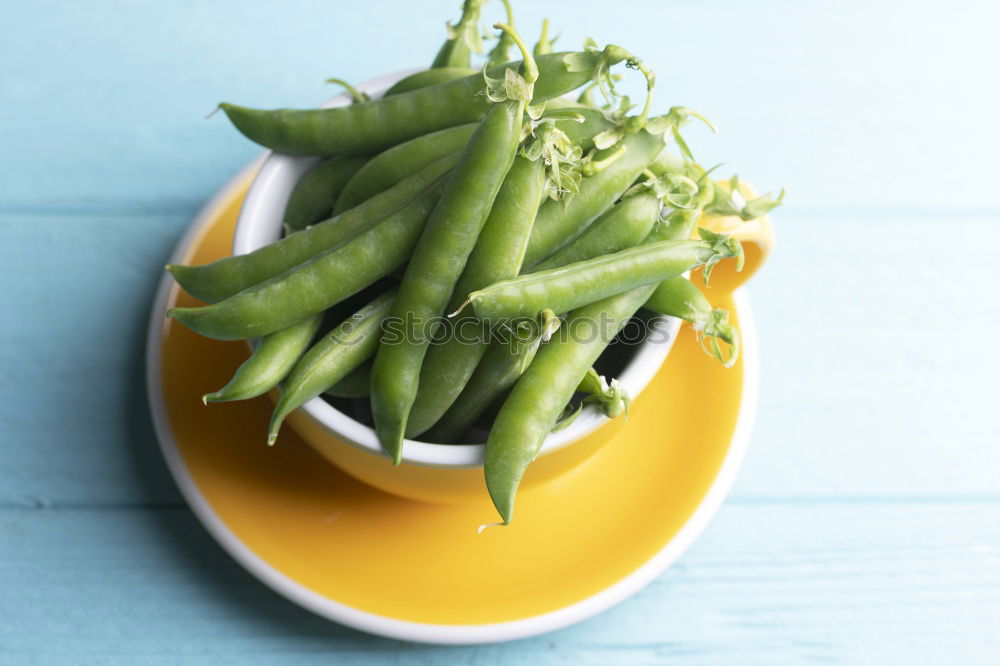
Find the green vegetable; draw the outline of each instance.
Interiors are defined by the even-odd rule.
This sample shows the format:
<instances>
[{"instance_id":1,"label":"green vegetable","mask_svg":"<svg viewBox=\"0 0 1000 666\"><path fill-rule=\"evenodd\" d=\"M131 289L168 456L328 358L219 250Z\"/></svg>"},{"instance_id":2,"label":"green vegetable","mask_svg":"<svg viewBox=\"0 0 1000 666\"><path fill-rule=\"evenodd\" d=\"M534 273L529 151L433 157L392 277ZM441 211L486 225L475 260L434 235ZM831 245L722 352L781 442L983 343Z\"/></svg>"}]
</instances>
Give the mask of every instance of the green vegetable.
<instances>
[{"instance_id":1,"label":"green vegetable","mask_svg":"<svg viewBox=\"0 0 1000 666\"><path fill-rule=\"evenodd\" d=\"M512 35L525 57L522 74L507 69L504 78L490 81L488 93L493 105L474 132L459 162L449 179L408 264L392 313L394 319L406 321L407 334L392 344L383 343L378 350L372 372L371 401L376 430L382 445L395 464L399 464L408 415L416 396L420 370L430 340L428 333L434 322L443 312L486 220L502 183L514 160L526 108L539 73L531 54L510 27L498 23L497 28Z\"/></svg>"},{"instance_id":2,"label":"green vegetable","mask_svg":"<svg viewBox=\"0 0 1000 666\"><path fill-rule=\"evenodd\" d=\"M313 315L285 329L263 337L257 344L250 358L239 367L230 382L216 392L205 394L202 399L206 403L249 399L263 394L277 386L285 377L308 346L322 320L322 315Z\"/></svg>"},{"instance_id":3,"label":"green vegetable","mask_svg":"<svg viewBox=\"0 0 1000 666\"><path fill-rule=\"evenodd\" d=\"M637 288L585 306L571 312L558 332L540 349L503 404L492 426L487 440L484 473L489 494L505 526L513 516L516 491L528 465L535 457L591 366L608 344L646 300L656 287L650 285ZM568 335L561 332L575 330L579 326L592 326L596 335Z\"/></svg>"},{"instance_id":4,"label":"green vegetable","mask_svg":"<svg viewBox=\"0 0 1000 666\"><path fill-rule=\"evenodd\" d=\"M485 94L483 77L479 74L429 87L411 91L361 104L327 109L296 110L292 109L260 110L224 103L219 105L239 131L253 141L278 152L300 155L324 155L372 153L437 130L479 120L490 109L490 102ZM625 59L620 48L610 45L603 50L548 54L537 59L538 79L534 86L534 100L538 102L564 94L581 86L597 76L606 76L608 67ZM505 67L488 70L487 75L495 79L504 77ZM509 63L515 69L522 63Z\"/></svg>"},{"instance_id":5,"label":"green vegetable","mask_svg":"<svg viewBox=\"0 0 1000 666\"><path fill-rule=\"evenodd\" d=\"M370 159L364 156L332 157L318 164L311 169L300 179L289 198L284 215L284 225L290 231L300 231L313 224L329 218L344 187Z\"/></svg>"},{"instance_id":6,"label":"green vegetable","mask_svg":"<svg viewBox=\"0 0 1000 666\"><path fill-rule=\"evenodd\" d=\"M358 170L344 188L334 208L335 214L340 214L365 202L377 194L384 192L439 160L463 150L476 126L474 123L449 128L415 138L379 153Z\"/></svg>"},{"instance_id":7,"label":"green vegetable","mask_svg":"<svg viewBox=\"0 0 1000 666\"><path fill-rule=\"evenodd\" d=\"M532 230L529 248L524 260L524 266L529 269L563 247L571 243L595 220L621 197L640 175L650 161L654 159L663 147L662 137L641 131L625 138L620 147L619 157L597 173L580 181L578 193L562 201L548 201L540 208Z\"/></svg>"},{"instance_id":8,"label":"green vegetable","mask_svg":"<svg viewBox=\"0 0 1000 666\"><path fill-rule=\"evenodd\" d=\"M420 71L405 77L394 84L385 92L384 97L389 97L414 90L438 85L462 78L466 78L477 74L477 70L465 67L446 67Z\"/></svg>"},{"instance_id":9,"label":"green vegetable","mask_svg":"<svg viewBox=\"0 0 1000 666\"><path fill-rule=\"evenodd\" d=\"M458 440L499 396L503 395L518 379L532 361L540 346L560 324L560 319L546 310L538 321L531 322L523 321L508 329L508 339L491 344L463 390L440 420L420 438L430 442L448 443Z\"/></svg>"},{"instance_id":10,"label":"green vegetable","mask_svg":"<svg viewBox=\"0 0 1000 666\"><path fill-rule=\"evenodd\" d=\"M370 378L372 363L371 358L351 371L332 386L323 392L326 396L336 398L361 398L370 396Z\"/></svg>"},{"instance_id":11,"label":"green vegetable","mask_svg":"<svg viewBox=\"0 0 1000 666\"><path fill-rule=\"evenodd\" d=\"M544 164L539 160L532 160L521 155L516 158L505 179L463 272L455 288L450 307L457 307L461 302L461 294L519 274L534 217L544 194L545 176ZM477 321L471 314L451 320L449 328L453 335L443 342L430 347L422 364L416 399L409 414L406 432L408 437L417 436L438 420L456 398L475 369L488 345Z\"/></svg>"},{"instance_id":12,"label":"green vegetable","mask_svg":"<svg viewBox=\"0 0 1000 666\"><path fill-rule=\"evenodd\" d=\"M522 317L532 317L544 309L565 312L628 290L674 277L703 264L707 279L715 263L726 258L742 259L742 249L735 239L701 229L702 241L660 241L552 269L498 282L486 288L471 293L468 299L478 318L494 322Z\"/></svg>"},{"instance_id":13,"label":"green vegetable","mask_svg":"<svg viewBox=\"0 0 1000 666\"><path fill-rule=\"evenodd\" d=\"M336 247L404 209L414 215L418 210L410 205L428 193L458 161L458 154L441 159L386 191L373 197L364 203L340 215L247 254L229 257L201 266L167 265L167 269L184 289L196 297L210 303L221 301L249 288L279 276L325 251Z\"/></svg>"},{"instance_id":14,"label":"green vegetable","mask_svg":"<svg viewBox=\"0 0 1000 666\"><path fill-rule=\"evenodd\" d=\"M706 352L714 356L728 368L733 366L738 358L739 348L739 337L737 328L729 323L729 314L726 310L713 308L700 289L685 277L676 277L661 282L645 304L646 308L658 313L679 318L689 322L702 340L702 345ZM720 339L729 345L729 355L724 355L719 344Z\"/></svg>"},{"instance_id":15,"label":"green vegetable","mask_svg":"<svg viewBox=\"0 0 1000 666\"><path fill-rule=\"evenodd\" d=\"M437 442L451 442L461 436L497 398L510 388L528 365L551 326L533 327L522 322L523 340L518 344L493 343L485 354L458 397L436 425L427 432L424 439ZM594 258L638 245L648 236L657 223L662 199L667 193L660 189L649 186L635 189L621 202L604 213L574 242L539 265L539 269L557 268L573 262ZM586 187L591 178L583 182L582 187Z\"/></svg>"},{"instance_id":16,"label":"green vegetable","mask_svg":"<svg viewBox=\"0 0 1000 666\"><path fill-rule=\"evenodd\" d=\"M652 191L627 197L605 212L572 243L532 268L532 272L547 270L612 253L637 245L648 235L657 221L662 204L659 198Z\"/></svg>"},{"instance_id":17,"label":"green vegetable","mask_svg":"<svg viewBox=\"0 0 1000 666\"><path fill-rule=\"evenodd\" d=\"M460 422L448 429L466 429L488 404L510 386L519 374L508 366L520 366L520 360L508 353L499 354L489 363L495 366L486 370L470 393L463 392L486 351L487 344L476 344L466 340L452 339L445 343L432 346L424 362L417 399L410 414L408 437L418 435L442 418L459 400L468 403L454 408L467 416L460 419L453 413L449 420ZM577 241L544 262L540 267L555 267L627 248L642 242L657 221L661 205L660 198L652 189L638 190L600 217ZM461 298L475 282L459 282L452 300L451 309L459 307ZM464 327L471 328L475 318L466 312L456 318L454 326L458 332ZM486 279L477 280L480 285L487 286L513 275L498 271ZM498 223L511 234L516 227L517 214L512 220ZM437 436L448 435L448 441L461 433L443 432L439 428ZM511 241L503 240L497 246L524 247ZM485 237L493 219L492 215L479 242ZM501 201L499 196L494 212Z\"/></svg>"},{"instance_id":18,"label":"green vegetable","mask_svg":"<svg viewBox=\"0 0 1000 666\"><path fill-rule=\"evenodd\" d=\"M369 229L341 244L321 253L300 266L244 290L221 302L201 307L173 308L167 314L201 335L218 339L240 339L257 337L280 330L308 316L325 310L387 275L409 259L425 224L440 196L440 184L431 187L416 199Z\"/></svg>"},{"instance_id":19,"label":"green vegetable","mask_svg":"<svg viewBox=\"0 0 1000 666\"><path fill-rule=\"evenodd\" d=\"M395 296L395 291L389 291L378 297L324 336L301 357L289 374L283 386L269 425L268 444L273 444L276 439L281 425L288 414L309 400L319 395L343 379L375 353L381 333L382 320L388 313Z\"/></svg>"}]
</instances>

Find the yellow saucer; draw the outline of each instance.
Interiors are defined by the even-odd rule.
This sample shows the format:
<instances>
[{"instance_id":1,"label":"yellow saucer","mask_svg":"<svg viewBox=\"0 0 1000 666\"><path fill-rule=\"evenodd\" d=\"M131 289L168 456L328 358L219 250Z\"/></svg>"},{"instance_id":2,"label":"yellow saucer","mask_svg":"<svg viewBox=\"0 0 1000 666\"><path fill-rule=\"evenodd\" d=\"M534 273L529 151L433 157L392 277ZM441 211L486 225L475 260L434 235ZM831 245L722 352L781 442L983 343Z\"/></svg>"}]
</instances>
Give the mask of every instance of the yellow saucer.
<instances>
[{"instance_id":1,"label":"yellow saucer","mask_svg":"<svg viewBox=\"0 0 1000 666\"><path fill-rule=\"evenodd\" d=\"M701 351L691 331L685 328L659 375L635 402L629 420L596 455L567 474L519 496L517 520L510 526L477 533L477 525L497 519L484 488L481 501L458 505L423 504L388 495L360 483L332 466L289 431L274 448L264 445L270 404L265 397L247 402L202 406L200 395L224 385L246 354L243 343L209 341L164 318L165 308L191 300L164 277L153 308L147 356L149 402L164 455L186 499L212 534L241 564L278 592L322 615L361 630L402 639L440 643L475 643L525 637L569 625L617 603L656 577L690 545L720 505L733 480L749 435L756 391L756 353L747 304L740 294L714 298L716 307L731 308L743 331L742 360L729 371ZM255 169L253 164L209 203L181 242L172 260L203 263L228 254L239 207Z\"/></svg>"}]
</instances>

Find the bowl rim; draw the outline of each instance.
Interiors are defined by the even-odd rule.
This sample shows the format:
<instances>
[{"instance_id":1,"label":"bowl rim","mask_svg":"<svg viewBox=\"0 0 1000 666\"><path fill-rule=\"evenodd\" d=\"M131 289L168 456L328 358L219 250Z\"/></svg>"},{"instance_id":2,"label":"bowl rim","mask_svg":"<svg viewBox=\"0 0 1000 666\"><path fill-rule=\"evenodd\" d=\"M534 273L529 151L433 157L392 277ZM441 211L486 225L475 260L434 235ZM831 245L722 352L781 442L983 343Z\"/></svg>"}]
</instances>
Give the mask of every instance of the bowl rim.
<instances>
[{"instance_id":1,"label":"bowl rim","mask_svg":"<svg viewBox=\"0 0 1000 666\"><path fill-rule=\"evenodd\" d=\"M260 166L242 205L234 234L233 254L245 254L281 238L281 220L293 183L322 158L294 156L267 151L261 159ZM643 341L617 378L634 399L650 383L666 359L680 330L681 321L673 317L659 316L655 318L661 340L657 342ZM332 435L361 450L388 458L380 445L374 429L354 419L318 396L299 407L311 420ZM485 456L485 444L443 444L405 438L402 449L402 463L430 467L463 468L481 467ZM546 455L582 439L612 420L594 407L587 405L569 426L549 434L537 455ZM377 77L356 87L376 100L395 82L421 69L417 68L398 71ZM328 108L348 105L352 100L346 92L330 98L321 106Z\"/></svg>"},{"instance_id":2,"label":"bowl rim","mask_svg":"<svg viewBox=\"0 0 1000 666\"><path fill-rule=\"evenodd\" d=\"M167 302L174 286L169 275L163 275L155 294L149 320L146 347L146 385L149 408L160 449L182 495L199 520L228 554L261 582L298 605L320 616L361 631L394 639L442 645L470 645L522 639L560 629L592 617L622 601L647 585L683 555L714 517L734 482L748 447L757 405L759 376L756 330L745 290L739 289L732 295L741 323L743 376L742 398L729 448L710 487L683 526L657 553L633 571L597 593L557 610L513 621L474 625L444 625L405 621L357 609L324 596L301 584L273 566L242 542L216 512L201 491L184 462L166 411L163 392L161 349L167 325L164 315ZM263 160L257 159L226 184L201 210L172 253L172 261L182 261L185 252L204 232L205 222L249 179Z\"/></svg>"}]
</instances>

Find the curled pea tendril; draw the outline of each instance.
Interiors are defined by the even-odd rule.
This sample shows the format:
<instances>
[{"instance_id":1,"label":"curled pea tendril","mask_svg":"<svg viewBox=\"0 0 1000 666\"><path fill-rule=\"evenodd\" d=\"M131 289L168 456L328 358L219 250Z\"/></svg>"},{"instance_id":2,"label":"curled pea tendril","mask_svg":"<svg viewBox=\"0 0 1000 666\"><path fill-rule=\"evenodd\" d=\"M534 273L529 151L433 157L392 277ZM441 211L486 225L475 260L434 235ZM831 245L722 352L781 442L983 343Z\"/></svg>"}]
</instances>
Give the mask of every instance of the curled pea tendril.
<instances>
[{"instance_id":1,"label":"curled pea tendril","mask_svg":"<svg viewBox=\"0 0 1000 666\"><path fill-rule=\"evenodd\" d=\"M650 119L646 124L647 131L654 134L661 134L670 132L685 159L693 162L695 159L687 143L681 134L680 129L692 118L700 120L710 128L713 133L717 131L715 125L703 115L686 107L675 106L670 109L667 114Z\"/></svg>"},{"instance_id":2,"label":"curled pea tendril","mask_svg":"<svg viewBox=\"0 0 1000 666\"><path fill-rule=\"evenodd\" d=\"M566 194L576 194L579 190L578 184L581 177L580 167L584 153L579 146L571 141L568 135L554 123L562 118L562 114L531 120L527 123L529 135L522 145L522 154L529 159L542 160L546 171L545 191L549 198L557 200Z\"/></svg>"},{"instance_id":3,"label":"curled pea tendril","mask_svg":"<svg viewBox=\"0 0 1000 666\"><path fill-rule=\"evenodd\" d=\"M600 84L596 81L592 81L586 84L577 99L577 102L591 107L597 109L609 112L613 111L614 107L613 101L609 101L603 98L598 99L597 95L600 91ZM616 73L612 73L610 78L614 81L619 81L625 78L621 75Z\"/></svg>"},{"instance_id":4,"label":"curled pea tendril","mask_svg":"<svg viewBox=\"0 0 1000 666\"><path fill-rule=\"evenodd\" d=\"M544 104L534 105L529 104L525 108L526 119L521 130L521 154L532 160L541 160L545 167L545 192L551 199L559 199L564 193L577 193L583 154L581 148L573 142L567 134L556 125L556 121L565 120L583 123L586 118L572 109L558 109L546 114ZM533 84L539 74L536 64L518 35L507 25L495 24L505 35L509 34L524 55L523 76L510 68L505 69L505 76L503 80L490 77L485 67L483 73L486 83L486 92L490 100L496 102L514 99L530 102Z\"/></svg>"},{"instance_id":5,"label":"curled pea tendril","mask_svg":"<svg viewBox=\"0 0 1000 666\"><path fill-rule=\"evenodd\" d=\"M642 60L622 47L611 44L600 50L593 39L587 38L584 43L584 50L578 53L568 54L564 60L569 71L592 71L594 83L610 106L617 100L622 100L616 112L612 112L611 118L616 126L600 134L594 141L598 148L607 148L617 143L625 136L635 133L645 127L651 106L653 91L655 87L655 75ZM646 81L646 98L641 112L636 116L626 117L627 113L632 107L627 98L619 95L615 87L616 77L611 73L610 67L623 61L627 68L637 70L642 73ZM585 91L582 96L591 92Z\"/></svg>"},{"instance_id":6,"label":"curled pea tendril","mask_svg":"<svg viewBox=\"0 0 1000 666\"><path fill-rule=\"evenodd\" d=\"M603 107L612 126L596 135L594 139L594 149L585 159L579 171L585 176L594 175L622 156L624 148L621 142L625 137L635 133L647 126L655 82L655 75L642 60L622 47L612 44L600 49L592 38L584 41L584 51L568 54L563 61L570 72L592 71L592 81L580 95L580 101L601 108L594 100L595 91L600 91L607 103ZM644 104L639 114L634 116L627 115L636 107L627 96L619 95L614 82L620 78L610 71L611 66L624 61L627 68L640 71L646 80L646 95ZM667 124L661 123L665 129Z\"/></svg>"},{"instance_id":7,"label":"curled pea tendril","mask_svg":"<svg viewBox=\"0 0 1000 666\"><path fill-rule=\"evenodd\" d=\"M745 220L755 219L769 212L776 207L782 204L785 193L784 187L776 198L769 194L765 194L748 201L743 196L738 175L733 175L728 182L728 187L716 186L715 197L705 211L720 215L733 215Z\"/></svg>"},{"instance_id":8,"label":"curled pea tendril","mask_svg":"<svg viewBox=\"0 0 1000 666\"><path fill-rule=\"evenodd\" d=\"M725 368L730 368L736 363L739 354L740 342L738 329L729 322L729 312L722 309L712 309L703 320L694 322L693 326L701 346L705 353L713 356L722 363ZM719 343L720 339L728 345L728 354L724 354Z\"/></svg>"},{"instance_id":9,"label":"curled pea tendril","mask_svg":"<svg viewBox=\"0 0 1000 666\"><path fill-rule=\"evenodd\" d=\"M683 173L668 172L660 176L647 172L648 179L633 186L622 195L625 198L646 192L651 192L664 203L675 209L690 209L696 207L698 200L698 195L702 190L698 183Z\"/></svg>"},{"instance_id":10,"label":"curled pea tendril","mask_svg":"<svg viewBox=\"0 0 1000 666\"><path fill-rule=\"evenodd\" d=\"M326 79L324 83L338 85L344 88L345 92L347 92L351 99L353 104L362 103L370 101L370 98L368 94L360 91L345 80L331 77Z\"/></svg>"},{"instance_id":11,"label":"curled pea tendril","mask_svg":"<svg viewBox=\"0 0 1000 666\"><path fill-rule=\"evenodd\" d=\"M711 274L716 264L723 259L736 258L736 270L741 271L744 265L745 256L741 243L736 239L724 234L716 233L699 226L698 232L701 239L712 244L713 255L704 263L703 276L705 284L709 284Z\"/></svg>"}]
</instances>

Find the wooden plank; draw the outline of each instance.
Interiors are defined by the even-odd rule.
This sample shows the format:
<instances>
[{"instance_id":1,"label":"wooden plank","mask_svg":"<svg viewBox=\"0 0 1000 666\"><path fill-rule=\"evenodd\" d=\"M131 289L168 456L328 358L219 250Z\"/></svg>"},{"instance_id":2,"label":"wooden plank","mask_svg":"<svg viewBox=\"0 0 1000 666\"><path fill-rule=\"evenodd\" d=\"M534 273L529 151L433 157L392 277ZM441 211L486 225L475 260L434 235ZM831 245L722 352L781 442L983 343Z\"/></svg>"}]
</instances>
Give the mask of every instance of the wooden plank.
<instances>
[{"instance_id":1,"label":"wooden plank","mask_svg":"<svg viewBox=\"0 0 1000 666\"><path fill-rule=\"evenodd\" d=\"M0 504L32 505L125 502L134 505L180 501L157 450L146 404L144 355L147 321L153 292L174 241L189 221L184 215L135 213L92 215L0 215L0 284L5 285L7 313L0 345L0 394L0 445L5 463L0 467Z\"/></svg>"},{"instance_id":2,"label":"wooden plank","mask_svg":"<svg viewBox=\"0 0 1000 666\"><path fill-rule=\"evenodd\" d=\"M712 117L724 131L717 139L692 128L691 139L705 163L725 161L765 188L789 186L791 205L812 209L996 209L991 180L1000 130L988 114L998 103L998 87L984 84L983 69L1000 60L1000 45L993 35L1000 7L989 0L957 0L943 13L938 2L843 2L705 3L699 2L643 3L616 10L597 0L577 0L571 13L557 11L554 3L518 3L518 25L533 40L544 12L552 15L559 48L577 48L585 36L624 44L645 58L659 73L658 110L677 104L693 106ZM5 101L0 143L16 159L0 161L0 205L21 206L141 205L150 202L191 207L258 151L218 118L203 118L222 99L258 106L311 106L331 93L321 82L332 74L356 81L427 62L443 36L442 22L455 14L453 5L388 0L363 12L346 3L277 0L203 3L50 2L12 4L4 14L12 28L0 42L0 93ZM486 20L498 19L499 5L488 6Z\"/></svg>"},{"instance_id":3,"label":"wooden plank","mask_svg":"<svg viewBox=\"0 0 1000 666\"><path fill-rule=\"evenodd\" d=\"M580 625L545 636L504 645L461 648L411 646L358 634L304 612L260 585L225 556L185 510L0 510L0 643L7 663L162 663L177 659L191 664L287 663L390 663L399 664L490 663L579 664L672 663L752 666L779 663L994 664L1000 649L996 629L1000 622L1000 503L925 503L789 504L779 503L729 504L694 549L654 584L622 605Z\"/></svg>"},{"instance_id":4,"label":"wooden plank","mask_svg":"<svg viewBox=\"0 0 1000 666\"><path fill-rule=\"evenodd\" d=\"M975 248L994 246L1000 239L999 217L844 216L783 220L779 230L779 245L770 262L749 285L759 331L761 366L760 408L747 463L734 492L742 496L845 496L954 494L1000 496L1000 424L992 417L1000 359L990 351L992 332L1000 329L995 290L1000 281L1000 265Z\"/></svg>"}]
</instances>

